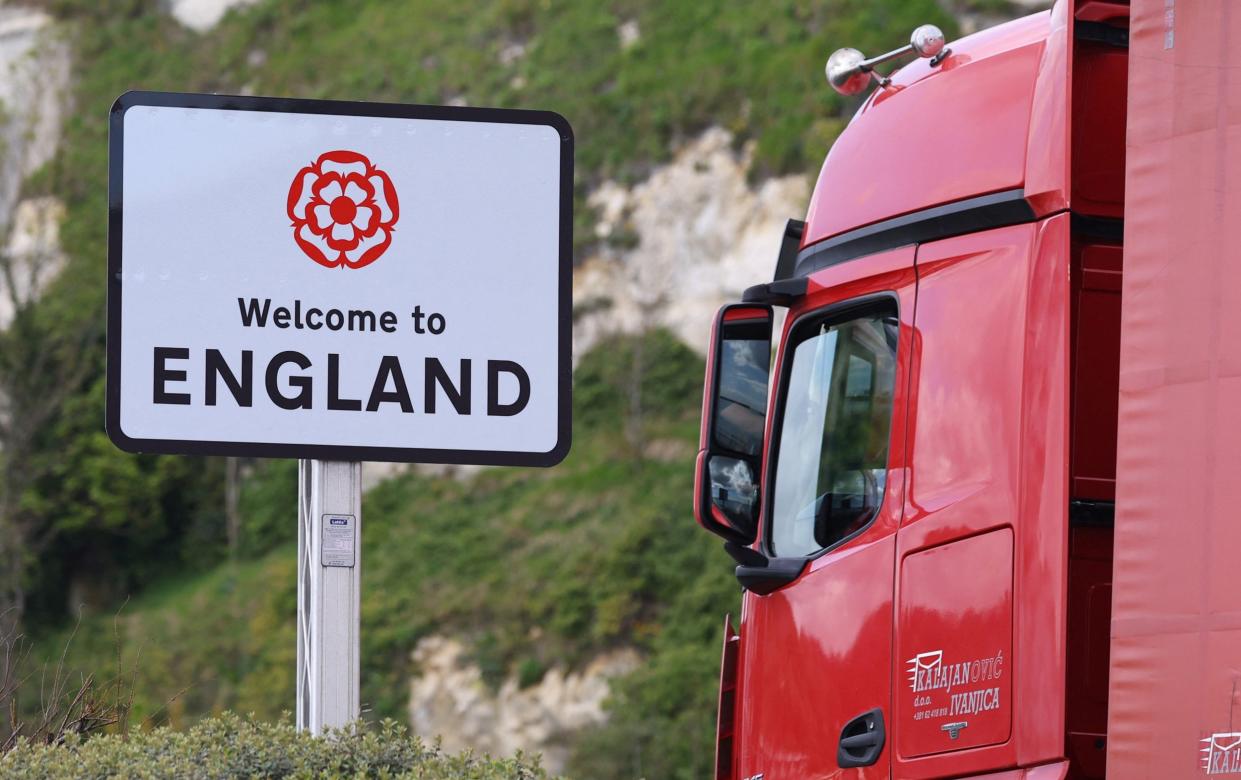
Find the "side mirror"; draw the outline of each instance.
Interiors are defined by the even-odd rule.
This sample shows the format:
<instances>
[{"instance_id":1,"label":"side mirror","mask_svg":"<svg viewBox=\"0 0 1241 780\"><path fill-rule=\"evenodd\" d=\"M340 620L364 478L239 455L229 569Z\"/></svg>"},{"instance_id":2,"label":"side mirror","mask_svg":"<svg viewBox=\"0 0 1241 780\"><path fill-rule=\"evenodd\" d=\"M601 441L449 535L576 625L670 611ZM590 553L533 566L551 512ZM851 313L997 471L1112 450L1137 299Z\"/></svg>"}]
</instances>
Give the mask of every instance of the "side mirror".
<instances>
[{"instance_id":1,"label":"side mirror","mask_svg":"<svg viewBox=\"0 0 1241 780\"><path fill-rule=\"evenodd\" d=\"M760 482L771 366L773 312L769 305L731 304L723 307L715 320L705 379L700 446L696 464L695 511L697 520L702 527L728 540L743 545L752 544L756 536L762 491Z\"/></svg>"}]
</instances>

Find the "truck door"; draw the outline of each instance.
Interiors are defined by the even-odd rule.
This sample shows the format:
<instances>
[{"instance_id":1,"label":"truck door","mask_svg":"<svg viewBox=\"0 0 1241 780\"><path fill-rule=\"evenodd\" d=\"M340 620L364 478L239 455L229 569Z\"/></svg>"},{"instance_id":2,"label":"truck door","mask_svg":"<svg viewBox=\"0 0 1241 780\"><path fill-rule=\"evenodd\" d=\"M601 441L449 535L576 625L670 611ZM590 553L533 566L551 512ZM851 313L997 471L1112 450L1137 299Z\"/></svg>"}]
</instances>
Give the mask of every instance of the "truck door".
<instances>
[{"instance_id":1,"label":"truck door","mask_svg":"<svg viewBox=\"0 0 1241 780\"><path fill-rule=\"evenodd\" d=\"M761 548L767 556L805 564L798 579L766 595L746 594L742 650L742 706L738 777L789 780L812 778L888 778L890 774L891 672L894 556L905 482L904 411L911 350L915 286L912 246L832 266L812 276L804 303L790 312L781 351L764 484L766 493Z\"/></svg>"},{"instance_id":2,"label":"truck door","mask_svg":"<svg viewBox=\"0 0 1241 780\"><path fill-rule=\"evenodd\" d=\"M894 655L894 775L907 778L954 776L1052 760L1062 756L1067 535L1068 295L1068 214L1061 214L1041 222L998 228L918 246L917 332L909 403L906 501L896 546L896 631Z\"/></svg>"}]
</instances>

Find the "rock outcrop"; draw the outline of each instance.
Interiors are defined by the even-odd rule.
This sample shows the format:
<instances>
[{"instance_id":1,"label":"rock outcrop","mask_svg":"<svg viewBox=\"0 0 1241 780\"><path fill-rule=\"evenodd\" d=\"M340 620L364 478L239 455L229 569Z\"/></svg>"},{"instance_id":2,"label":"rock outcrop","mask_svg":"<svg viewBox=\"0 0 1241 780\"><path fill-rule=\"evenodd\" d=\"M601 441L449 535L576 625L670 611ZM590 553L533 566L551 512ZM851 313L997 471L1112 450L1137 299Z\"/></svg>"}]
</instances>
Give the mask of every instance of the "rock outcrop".
<instances>
[{"instance_id":1,"label":"rock outcrop","mask_svg":"<svg viewBox=\"0 0 1241 780\"><path fill-rule=\"evenodd\" d=\"M258 0L167 0L167 6L170 13L183 25L200 33L208 31L216 25L230 9L235 7L254 4Z\"/></svg>"},{"instance_id":2,"label":"rock outcrop","mask_svg":"<svg viewBox=\"0 0 1241 780\"><path fill-rule=\"evenodd\" d=\"M747 178L753 146L736 147L732 136L721 128L711 128L678 152L669 164L657 168L646 180L631 187L606 182L588 200L600 215L595 230L604 247L575 270L575 353L582 354L604 334L635 331L654 326L668 327L692 347L703 351L715 310L725 302L737 300L745 288L771 279L786 220L804 216L810 185L809 175L794 175L751 184Z\"/></svg>"},{"instance_id":3,"label":"rock outcrop","mask_svg":"<svg viewBox=\"0 0 1241 780\"><path fill-rule=\"evenodd\" d=\"M542 752L544 766L554 773L562 771L568 759L571 737L583 728L604 722L603 703L609 693L609 680L638 666L640 658L634 650L618 650L596 658L580 670L568 671L559 667L550 668L538 682L523 688L512 675L495 691L484 682L481 669L469 660L467 647L457 639L435 636L422 640L413 653L420 674L411 681L409 713L412 731L429 739L442 738L444 748L454 752L469 748L499 756L510 756L518 750Z\"/></svg>"},{"instance_id":4,"label":"rock outcrop","mask_svg":"<svg viewBox=\"0 0 1241 780\"><path fill-rule=\"evenodd\" d=\"M64 211L63 205L58 199L50 196L21 200L13 210L7 243L0 258L0 329L6 327L16 312L16 302L33 300L64 266L64 257L59 246L59 230Z\"/></svg>"},{"instance_id":5,"label":"rock outcrop","mask_svg":"<svg viewBox=\"0 0 1241 780\"><path fill-rule=\"evenodd\" d=\"M41 11L17 7L0 7L0 233L6 238L0 261L0 329L6 326L13 316L16 303L31 300L59 271L62 263L58 245L59 223L64 208L53 198L41 198L18 202L24 180L51 159L57 147L70 74L69 49L50 16Z\"/></svg>"}]
</instances>

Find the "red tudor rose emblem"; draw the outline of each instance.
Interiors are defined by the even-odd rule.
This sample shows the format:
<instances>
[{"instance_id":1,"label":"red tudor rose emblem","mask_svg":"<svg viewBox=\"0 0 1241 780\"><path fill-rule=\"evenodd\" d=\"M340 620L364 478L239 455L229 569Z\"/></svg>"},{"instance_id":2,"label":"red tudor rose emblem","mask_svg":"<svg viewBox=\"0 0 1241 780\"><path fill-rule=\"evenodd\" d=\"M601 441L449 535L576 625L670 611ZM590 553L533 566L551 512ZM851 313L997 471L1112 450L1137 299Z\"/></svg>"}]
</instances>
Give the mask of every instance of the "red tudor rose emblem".
<instances>
[{"instance_id":1,"label":"red tudor rose emblem","mask_svg":"<svg viewBox=\"0 0 1241 780\"><path fill-rule=\"evenodd\" d=\"M289 192L287 209L294 229L294 238L303 251L315 262L327 267L359 268L374 262L388 249L399 213L397 195L388 174L372 165L367 157L352 151L340 150L322 154L314 164L298 171Z\"/></svg>"}]
</instances>

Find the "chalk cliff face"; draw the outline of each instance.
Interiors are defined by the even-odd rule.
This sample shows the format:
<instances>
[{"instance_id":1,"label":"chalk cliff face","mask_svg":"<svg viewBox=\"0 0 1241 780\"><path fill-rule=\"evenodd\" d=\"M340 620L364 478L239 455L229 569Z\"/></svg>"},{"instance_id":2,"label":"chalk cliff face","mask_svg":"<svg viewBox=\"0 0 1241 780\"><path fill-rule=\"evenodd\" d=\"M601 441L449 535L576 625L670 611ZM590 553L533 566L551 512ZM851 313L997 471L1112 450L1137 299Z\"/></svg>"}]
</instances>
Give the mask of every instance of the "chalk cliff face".
<instances>
[{"instance_id":1,"label":"chalk cliff face","mask_svg":"<svg viewBox=\"0 0 1241 780\"><path fill-rule=\"evenodd\" d=\"M609 692L609 679L633 670L640 660L632 650L618 650L597 657L580 670L568 671L556 666L547 671L538 682L523 688L512 675L495 691L486 686L480 668L468 659L468 651L462 641L435 635L421 641L413 654L421 673L410 682L410 720L412 731L429 739L442 738L444 748L454 752L469 748L497 755L511 755L518 750L542 752L544 766L554 773L562 771L569 757L569 746L573 733L604 721L603 703Z\"/></svg>"},{"instance_id":2,"label":"chalk cliff face","mask_svg":"<svg viewBox=\"0 0 1241 780\"><path fill-rule=\"evenodd\" d=\"M54 198L39 198L18 202L23 180L54 156L66 100L69 75L69 49L50 16L38 10L0 6L0 235L4 235L3 253L0 257L0 329L10 322L17 302L31 300L56 274L62 265L58 245L59 223L63 209Z\"/></svg>"},{"instance_id":3,"label":"chalk cliff face","mask_svg":"<svg viewBox=\"0 0 1241 780\"><path fill-rule=\"evenodd\" d=\"M167 0L167 7L170 13L183 25L200 33L208 31L217 24L231 8L254 4L258 0Z\"/></svg>"},{"instance_id":4,"label":"chalk cliff face","mask_svg":"<svg viewBox=\"0 0 1241 780\"><path fill-rule=\"evenodd\" d=\"M737 148L730 133L713 127L678 152L669 164L657 168L646 180L630 187L607 182L588 197L600 216L594 230L604 246L596 255L581 259L575 274L575 353L582 354L602 336L615 331L632 332L655 326L668 327L694 348L704 352L714 313L721 304L737 300L746 287L771 280L786 220L804 216L810 189L809 175L774 178L753 185L747 178L752 146Z\"/></svg>"}]
</instances>

